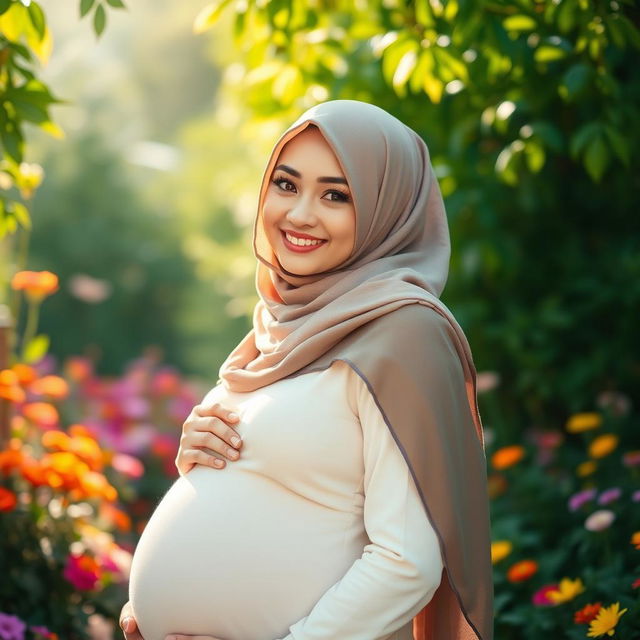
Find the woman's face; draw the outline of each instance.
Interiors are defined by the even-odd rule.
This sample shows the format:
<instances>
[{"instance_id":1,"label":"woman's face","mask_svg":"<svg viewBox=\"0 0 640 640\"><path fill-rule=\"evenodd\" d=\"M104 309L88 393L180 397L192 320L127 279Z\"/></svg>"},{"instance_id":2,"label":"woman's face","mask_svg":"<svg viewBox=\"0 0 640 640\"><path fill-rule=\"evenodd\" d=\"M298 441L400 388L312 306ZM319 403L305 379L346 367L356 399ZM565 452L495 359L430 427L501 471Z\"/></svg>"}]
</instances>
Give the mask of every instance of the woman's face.
<instances>
[{"instance_id":1,"label":"woman's face","mask_svg":"<svg viewBox=\"0 0 640 640\"><path fill-rule=\"evenodd\" d=\"M263 203L263 218L265 231L269 242L281 265L288 271L297 275L308 275L329 270L339 265L347 259L351 253L355 242L355 209L349 187L335 155L317 127L309 126L285 144L277 159Z\"/></svg>"}]
</instances>

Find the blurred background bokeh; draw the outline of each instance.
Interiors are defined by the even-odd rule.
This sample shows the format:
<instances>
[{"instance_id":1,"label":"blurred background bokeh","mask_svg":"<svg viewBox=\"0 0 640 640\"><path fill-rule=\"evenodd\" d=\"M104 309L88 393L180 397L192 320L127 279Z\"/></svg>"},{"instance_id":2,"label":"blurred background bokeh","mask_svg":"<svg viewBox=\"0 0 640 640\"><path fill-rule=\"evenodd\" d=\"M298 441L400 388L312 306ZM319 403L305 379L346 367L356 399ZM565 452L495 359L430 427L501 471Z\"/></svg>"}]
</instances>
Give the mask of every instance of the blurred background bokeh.
<instances>
[{"instance_id":1,"label":"blurred background bokeh","mask_svg":"<svg viewBox=\"0 0 640 640\"><path fill-rule=\"evenodd\" d=\"M0 139L2 143L2 301L0 349L0 445L0 569L9 577L0 586L0 632L2 639L111 637L126 591L127 560L154 506L176 475L173 463L182 421L216 379L219 365L249 329L256 297L251 239L259 184L273 142L300 113L318 102L338 98L365 100L388 110L425 137L445 200L453 245L449 279L442 297L467 333L479 374L479 401L485 427L494 541L496 640L531 638L640 637L640 461L639 426L640 196L640 10L633 2L570 0L466 3L456 0L178 2L165 0L79 0L75 2L0 0ZM58 276L49 289L16 276L29 270Z\"/></svg>"}]
</instances>

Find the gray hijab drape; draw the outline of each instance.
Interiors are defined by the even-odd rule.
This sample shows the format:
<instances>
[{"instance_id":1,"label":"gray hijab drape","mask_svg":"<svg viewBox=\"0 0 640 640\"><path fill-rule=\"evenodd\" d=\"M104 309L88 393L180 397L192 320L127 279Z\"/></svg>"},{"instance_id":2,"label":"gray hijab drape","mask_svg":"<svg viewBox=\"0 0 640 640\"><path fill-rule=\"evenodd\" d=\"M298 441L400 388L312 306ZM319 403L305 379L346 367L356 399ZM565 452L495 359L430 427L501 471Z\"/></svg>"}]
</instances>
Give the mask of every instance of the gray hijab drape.
<instances>
[{"instance_id":1,"label":"gray hijab drape","mask_svg":"<svg viewBox=\"0 0 640 640\"><path fill-rule=\"evenodd\" d=\"M316 105L300 116L277 140L264 172L254 227L254 253L257 259L256 286L260 298L253 313L253 328L220 366L220 379L231 391L248 392L283 378L329 367L336 360L345 360L366 383L407 462L431 522L438 535L445 567L441 584L431 601L414 619L414 640L493 640L493 588L490 552L490 525L483 429L477 404L476 373L469 345L460 325L439 298L447 279L450 254L449 230L443 200L426 144L417 133L380 107L354 100L334 100ZM348 182L356 214L356 240L351 255L337 269L300 277L283 269L268 242L262 222L262 205L272 172L284 144L311 124L317 126L336 156Z\"/></svg>"}]
</instances>

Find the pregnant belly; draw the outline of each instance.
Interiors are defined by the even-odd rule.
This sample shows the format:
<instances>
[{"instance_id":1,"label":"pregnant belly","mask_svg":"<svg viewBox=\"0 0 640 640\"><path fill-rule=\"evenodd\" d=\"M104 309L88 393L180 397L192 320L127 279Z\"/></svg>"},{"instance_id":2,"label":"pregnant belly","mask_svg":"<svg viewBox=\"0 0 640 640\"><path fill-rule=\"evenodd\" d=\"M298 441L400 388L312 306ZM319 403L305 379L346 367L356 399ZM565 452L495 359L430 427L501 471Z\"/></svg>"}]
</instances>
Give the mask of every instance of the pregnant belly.
<instances>
[{"instance_id":1,"label":"pregnant belly","mask_svg":"<svg viewBox=\"0 0 640 640\"><path fill-rule=\"evenodd\" d=\"M161 640L170 633L211 635L226 640L273 640L287 635L289 626L307 614L325 591L341 578L362 551L367 539L359 519L350 514L329 509L293 493L281 485L263 476L232 466L223 471L197 466L176 481L158 505L143 532L133 556L129 587L129 596L144 640Z\"/></svg>"}]
</instances>

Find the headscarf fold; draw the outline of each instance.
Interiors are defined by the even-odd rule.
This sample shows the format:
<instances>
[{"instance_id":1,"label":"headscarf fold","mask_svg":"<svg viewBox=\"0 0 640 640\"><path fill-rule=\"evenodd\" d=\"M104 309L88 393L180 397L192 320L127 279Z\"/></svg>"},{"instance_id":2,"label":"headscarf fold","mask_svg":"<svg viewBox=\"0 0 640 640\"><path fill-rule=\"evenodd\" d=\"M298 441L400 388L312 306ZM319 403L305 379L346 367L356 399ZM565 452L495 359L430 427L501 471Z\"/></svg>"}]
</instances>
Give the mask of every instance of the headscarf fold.
<instances>
[{"instance_id":1,"label":"headscarf fold","mask_svg":"<svg viewBox=\"0 0 640 640\"><path fill-rule=\"evenodd\" d=\"M316 105L303 114L277 139L263 176L253 234L253 250L258 262L255 280L259 298L253 313L253 327L220 367L220 378L230 391L249 392L283 378L329 367L336 360L345 360L366 383L408 465L440 543L444 564L442 581L433 598L413 620L414 640L493 640L493 588L490 552L490 525L483 429L477 403L476 372L466 336L451 312L439 298L447 279L450 254L449 231L443 199L425 141L414 131L382 108L356 100L333 100ZM356 214L355 244L349 257L335 269L303 276L291 273L280 264L267 239L262 218L263 203L273 169L285 144L309 125L316 125L334 152L348 183Z\"/></svg>"}]
</instances>

